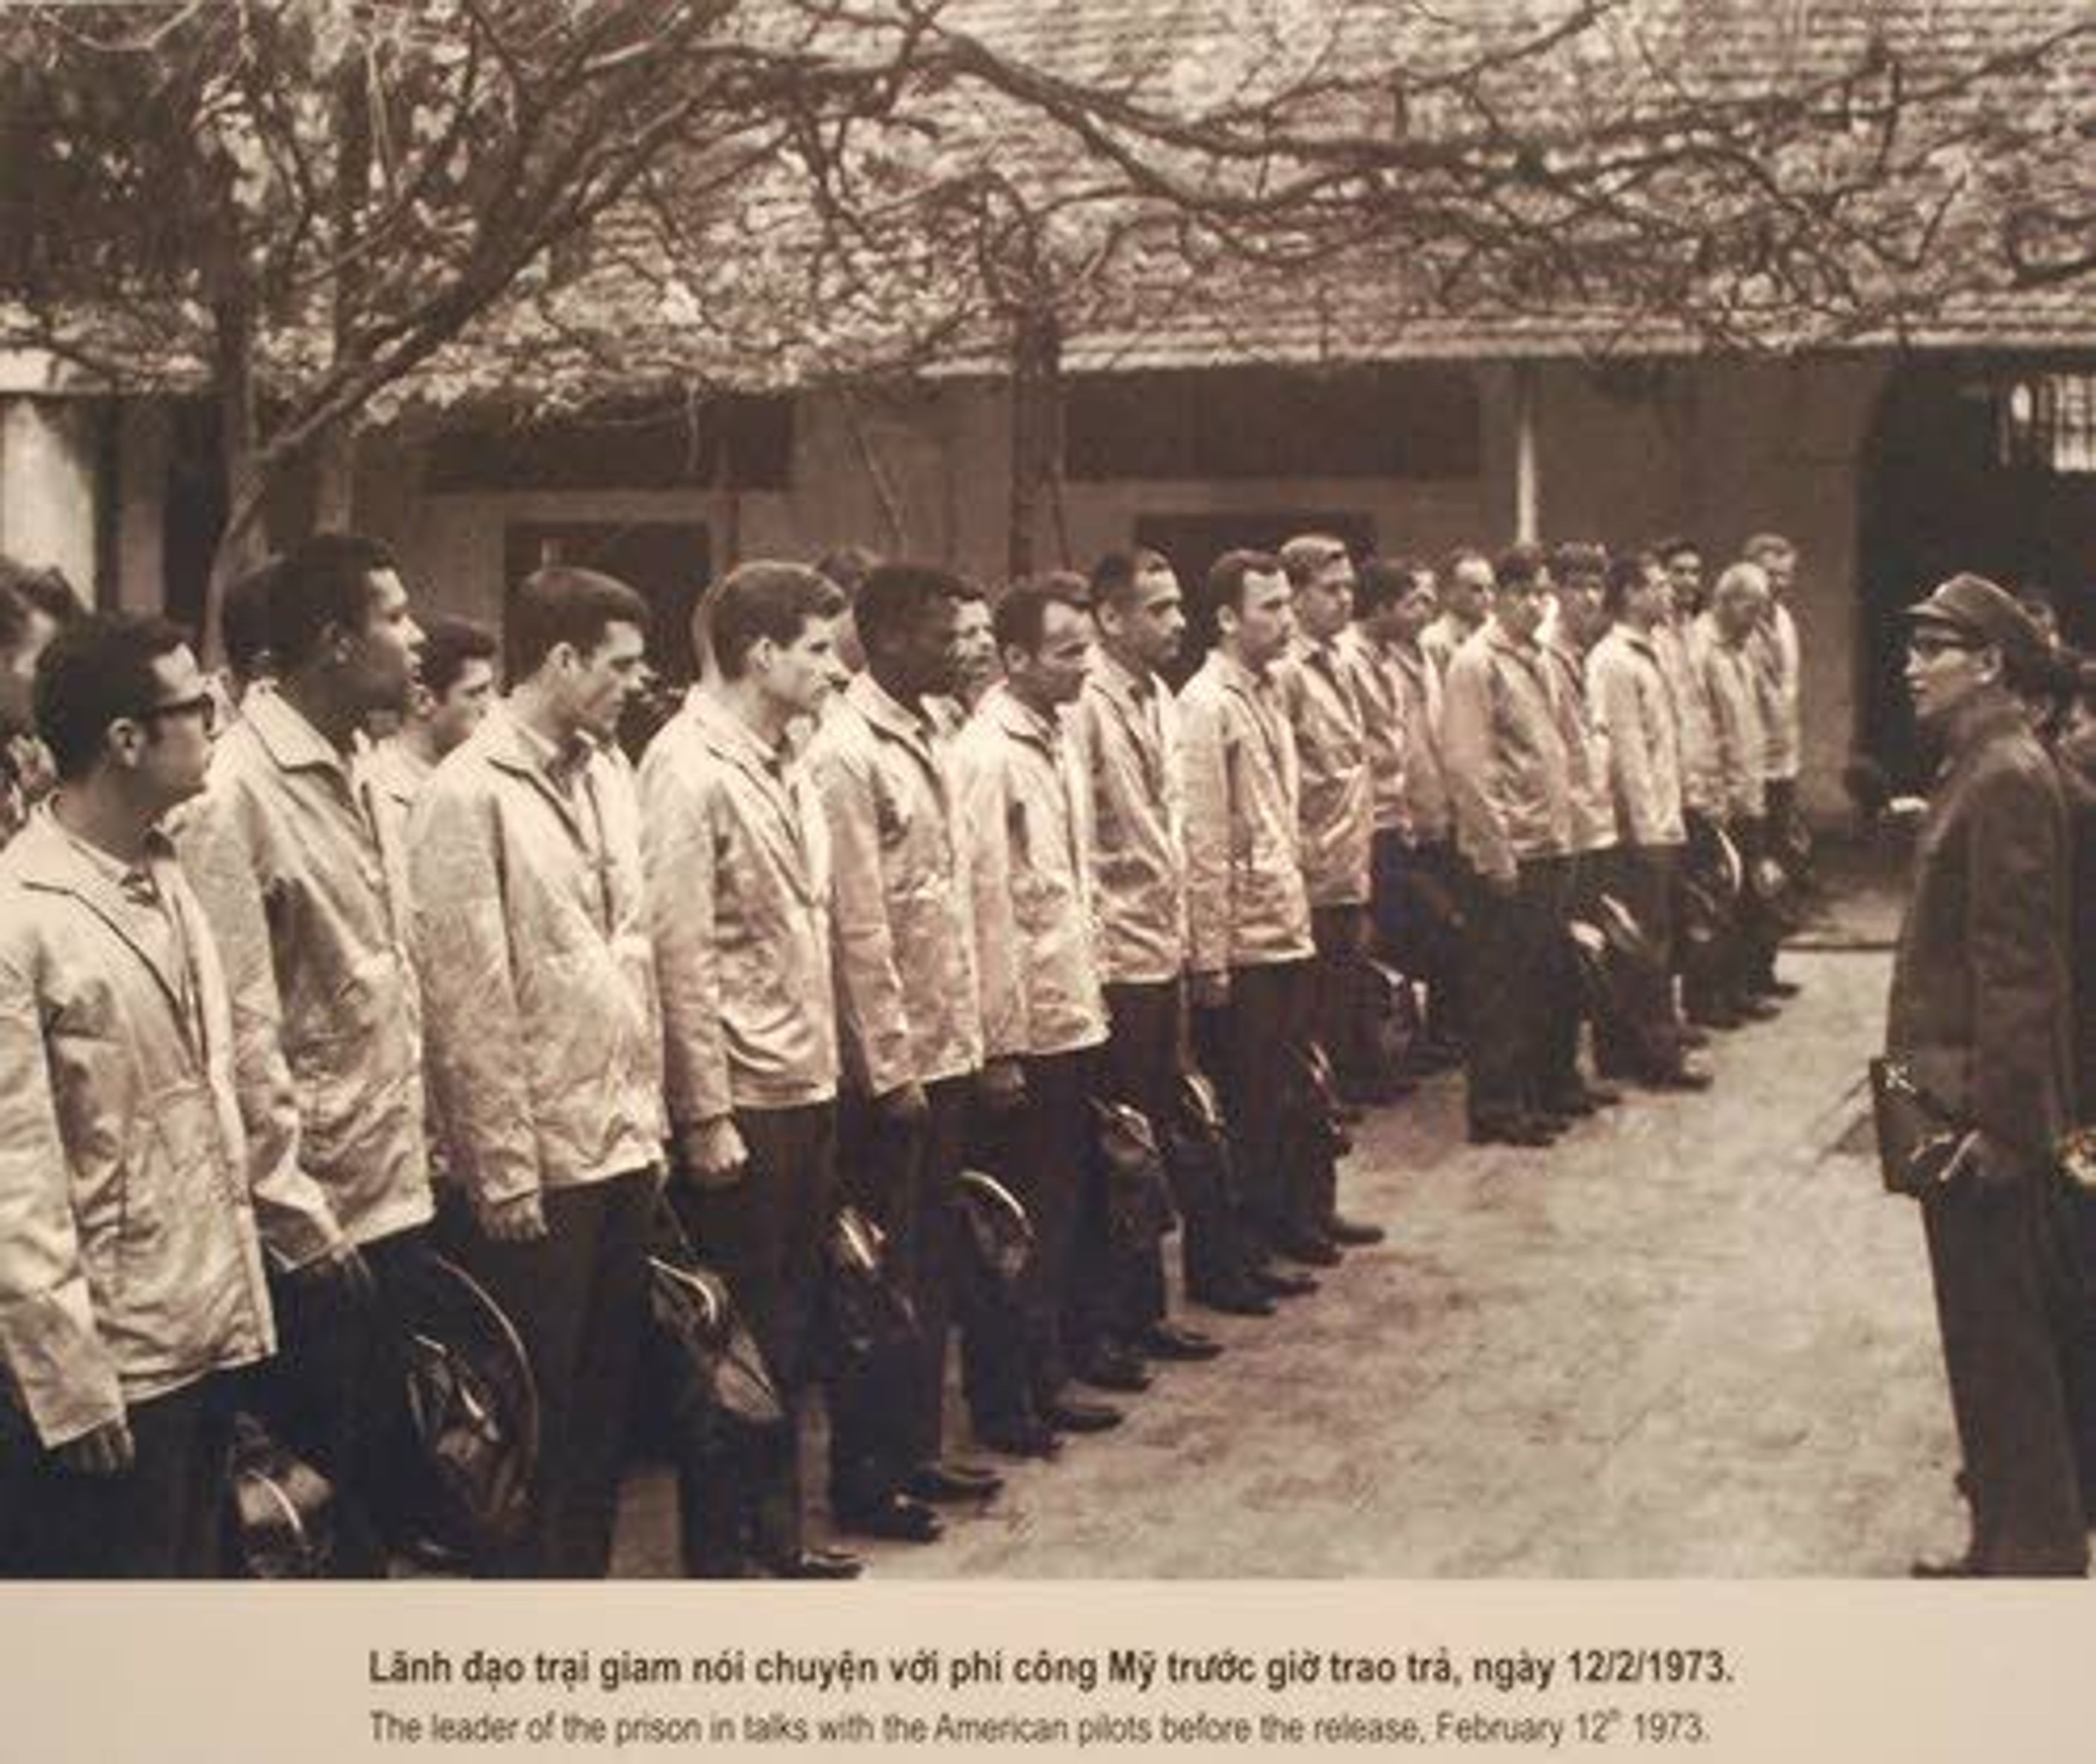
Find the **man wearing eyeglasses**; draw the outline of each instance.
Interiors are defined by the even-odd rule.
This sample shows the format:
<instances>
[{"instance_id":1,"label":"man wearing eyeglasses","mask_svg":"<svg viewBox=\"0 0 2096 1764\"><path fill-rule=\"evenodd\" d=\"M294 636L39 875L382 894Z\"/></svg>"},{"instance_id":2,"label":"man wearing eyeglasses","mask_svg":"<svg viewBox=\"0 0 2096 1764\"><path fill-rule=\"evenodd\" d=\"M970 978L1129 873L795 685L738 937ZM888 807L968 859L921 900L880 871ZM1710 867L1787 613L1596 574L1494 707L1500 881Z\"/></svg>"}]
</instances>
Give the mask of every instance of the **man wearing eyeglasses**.
<instances>
[{"instance_id":1,"label":"man wearing eyeglasses","mask_svg":"<svg viewBox=\"0 0 2096 1764\"><path fill-rule=\"evenodd\" d=\"M374 712L400 710L413 680L421 635L392 556L376 541L337 532L317 535L286 557L271 583L264 613L277 683L247 694L239 721L218 744L207 787L176 828L182 859L224 956L232 998L238 1068L260 1227L271 1260L284 1351L262 1395L273 1426L337 1486L336 1567L346 1577L383 1574L378 1517L389 1403L390 1345L376 1290L417 1256L433 1207L426 1142L420 995L411 961L405 862L399 819L369 778L365 725Z\"/></svg>"},{"instance_id":2,"label":"man wearing eyeglasses","mask_svg":"<svg viewBox=\"0 0 2096 1764\"><path fill-rule=\"evenodd\" d=\"M2071 1113L2072 1003L2066 948L2066 815L2056 775L2026 723L2015 691L2041 659L2037 630L2005 592L1975 575L1958 575L1906 612L1910 635L1904 675L1919 726L1945 756L1919 838L1915 884L1900 932L1888 1012L1886 1046L1932 1107L1965 1136L1957 1155L1921 1204L1972 1520L1971 1542L1957 1558L1915 1564L1922 1576L2084 1574L2089 1557L2051 1321L2062 1314L2059 1246L2064 1229L2054 1151Z\"/></svg>"},{"instance_id":3,"label":"man wearing eyeglasses","mask_svg":"<svg viewBox=\"0 0 2096 1764\"><path fill-rule=\"evenodd\" d=\"M64 1577L199 1577L218 1571L217 1526L234 1371L269 1354L275 1338L243 1152L228 992L211 936L159 823L166 812L204 786L214 702L181 631L158 620L95 616L59 633L39 662L33 692L37 725L56 766L57 791L0 859L0 1574Z\"/></svg>"}]
</instances>

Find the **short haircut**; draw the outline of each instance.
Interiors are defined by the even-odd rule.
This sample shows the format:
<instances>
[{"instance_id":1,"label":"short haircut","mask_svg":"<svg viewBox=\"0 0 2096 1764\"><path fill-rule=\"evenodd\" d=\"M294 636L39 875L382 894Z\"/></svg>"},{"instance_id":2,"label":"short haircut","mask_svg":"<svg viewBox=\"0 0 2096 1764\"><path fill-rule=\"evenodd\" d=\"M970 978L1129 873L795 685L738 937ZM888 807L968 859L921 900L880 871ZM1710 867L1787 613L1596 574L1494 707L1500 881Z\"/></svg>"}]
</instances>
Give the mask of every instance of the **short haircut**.
<instances>
[{"instance_id":1,"label":"short haircut","mask_svg":"<svg viewBox=\"0 0 2096 1764\"><path fill-rule=\"evenodd\" d=\"M1741 548L1744 560L1758 563L1768 557L1795 553L1797 548L1792 541L1783 535L1771 531L1763 531L1750 536Z\"/></svg>"},{"instance_id":2,"label":"short haircut","mask_svg":"<svg viewBox=\"0 0 2096 1764\"><path fill-rule=\"evenodd\" d=\"M1546 566L1546 557L1540 545L1521 542L1503 551L1492 565L1496 584L1501 591L1532 587Z\"/></svg>"},{"instance_id":3,"label":"short haircut","mask_svg":"<svg viewBox=\"0 0 2096 1764\"><path fill-rule=\"evenodd\" d=\"M847 608L846 592L832 578L814 568L793 562L758 560L740 565L705 595L694 616L695 627L703 622L710 630L713 657L723 679L741 678L756 643L766 639L784 647L797 641L810 621L835 618Z\"/></svg>"},{"instance_id":4,"label":"short haircut","mask_svg":"<svg viewBox=\"0 0 2096 1764\"><path fill-rule=\"evenodd\" d=\"M1695 539L1679 534L1663 536L1655 541L1650 549L1663 565L1670 564L1677 557L1685 553L1693 553L1701 560L1704 552L1704 547Z\"/></svg>"},{"instance_id":5,"label":"short haircut","mask_svg":"<svg viewBox=\"0 0 2096 1764\"><path fill-rule=\"evenodd\" d=\"M1658 565L1658 558L1653 552L1642 551L1616 556L1609 561L1604 592L1604 605L1611 614L1620 614L1631 594L1642 587L1649 571Z\"/></svg>"},{"instance_id":6,"label":"short haircut","mask_svg":"<svg viewBox=\"0 0 2096 1764\"><path fill-rule=\"evenodd\" d=\"M283 557L273 556L234 579L225 587L219 611L221 645L226 664L238 679L246 683L255 678L265 656L275 665L272 634L271 599L284 568Z\"/></svg>"},{"instance_id":7,"label":"short haircut","mask_svg":"<svg viewBox=\"0 0 2096 1764\"><path fill-rule=\"evenodd\" d=\"M1745 592L1751 592L1758 596L1766 596L1769 591L1766 573L1759 564L1742 559L1727 566L1719 575L1712 592L1712 602Z\"/></svg>"},{"instance_id":8,"label":"short haircut","mask_svg":"<svg viewBox=\"0 0 2096 1764\"><path fill-rule=\"evenodd\" d=\"M1089 581L1093 605L1110 605L1124 610L1134 604L1136 585L1143 576L1172 570L1169 561L1156 550L1143 546L1129 549L1110 551L1102 556L1093 566Z\"/></svg>"},{"instance_id":9,"label":"short haircut","mask_svg":"<svg viewBox=\"0 0 2096 1764\"><path fill-rule=\"evenodd\" d=\"M1247 580L1251 575L1286 574L1281 561L1274 554L1266 552L1242 548L1227 551L1212 565L1207 580L1207 600L1212 614L1225 609L1242 613Z\"/></svg>"},{"instance_id":10,"label":"short haircut","mask_svg":"<svg viewBox=\"0 0 2096 1764\"><path fill-rule=\"evenodd\" d=\"M814 570L836 586L843 594L847 605L854 604L868 575L881 561L876 554L867 547L849 543L824 552L814 565Z\"/></svg>"},{"instance_id":11,"label":"short haircut","mask_svg":"<svg viewBox=\"0 0 2096 1764\"><path fill-rule=\"evenodd\" d=\"M439 615L424 624L424 640L420 654L420 683L439 700L460 682L469 664L478 661L495 663L500 647L496 633L486 625L461 618Z\"/></svg>"},{"instance_id":12,"label":"short haircut","mask_svg":"<svg viewBox=\"0 0 2096 1764\"><path fill-rule=\"evenodd\" d=\"M612 576L574 566L557 565L542 568L525 579L513 593L504 623L509 679L517 682L538 674L555 648L566 643L587 658L603 645L610 626L623 623L647 633L649 620L648 604L635 589Z\"/></svg>"},{"instance_id":13,"label":"short haircut","mask_svg":"<svg viewBox=\"0 0 2096 1764\"><path fill-rule=\"evenodd\" d=\"M1326 534L1309 534L1291 538L1282 545L1278 556L1292 585L1299 587L1311 582L1328 565L1348 557L1348 548L1343 540Z\"/></svg>"},{"instance_id":14,"label":"short haircut","mask_svg":"<svg viewBox=\"0 0 2096 1764\"><path fill-rule=\"evenodd\" d=\"M889 651L941 602L954 602L978 596L952 571L934 565L908 562L881 563L869 571L852 606L861 645L869 653Z\"/></svg>"},{"instance_id":15,"label":"short haircut","mask_svg":"<svg viewBox=\"0 0 2096 1764\"><path fill-rule=\"evenodd\" d=\"M1459 545L1449 549L1443 561L1440 574L1443 580L1453 579L1461 565L1474 561L1484 564L1491 569L1491 560L1484 551L1474 546Z\"/></svg>"},{"instance_id":16,"label":"short haircut","mask_svg":"<svg viewBox=\"0 0 2096 1764\"><path fill-rule=\"evenodd\" d=\"M1609 566L1609 554L1604 547L1594 542L1570 541L1557 544L1550 553L1550 567L1552 578L1560 583L1574 576L1592 576L1605 578Z\"/></svg>"},{"instance_id":17,"label":"short haircut","mask_svg":"<svg viewBox=\"0 0 2096 1764\"><path fill-rule=\"evenodd\" d=\"M10 559L0 558L0 581L4 581L28 607L42 613L61 628L80 620L89 609L62 569L57 566L34 567Z\"/></svg>"},{"instance_id":18,"label":"short haircut","mask_svg":"<svg viewBox=\"0 0 2096 1764\"><path fill-rule=\"evenodd\" d=\"M124 613L84 614L58 631L39 659L33 688L33 714L38 732L50 751L59 777L70 782L89 776L102 757L107 730L119 718L143 717L159 701L160 688L153 671L154 662L190 641L181 627L156 616Z\"/></svg>"},{"instance_id":19,"label":"short haircut","mask_svg":"<svg viewBox=\"0 0 2096 1764\"><path fill-rule=\"evenodd\" d=\"M1411 592L1417 578L1426 573L1426 566L1416 557L1402 555L1394 557L1371 557L1362 565L1355 594L1355 609L1357 618L1373 615L1400 602Z\"/></svg>"},{"instance_id":20,"label":"short haircut","mask_svg":"<svg viewBox=\"0 0 2096 1764\"><path fill-rule=\"evenodd\" d=\"M369 579L373 574L398 567L393 552L380 541L352 533L324 532L311 537L282 558L277 574L266 596L268 645L281 672L290 674L315 661L330 628L361 633L368 623L372 599Z\"/></svg>"},{"instance_id":21,"label":"short haircut","mask_svg":"<svg viewBox=\"0 0 2096 1764\"><path fill-rule=\"evenodd\" d=\"M1007 647L1018 648L1030 656L1038 652L1045 633L1048 607L1059 604L1089 614L1091 608L1090 588L1085 577L1071 571L1058 571L1021 579L1013 583L998 600L994 609L993 632L1000 653Z\"/></svg>"}]
</instances>

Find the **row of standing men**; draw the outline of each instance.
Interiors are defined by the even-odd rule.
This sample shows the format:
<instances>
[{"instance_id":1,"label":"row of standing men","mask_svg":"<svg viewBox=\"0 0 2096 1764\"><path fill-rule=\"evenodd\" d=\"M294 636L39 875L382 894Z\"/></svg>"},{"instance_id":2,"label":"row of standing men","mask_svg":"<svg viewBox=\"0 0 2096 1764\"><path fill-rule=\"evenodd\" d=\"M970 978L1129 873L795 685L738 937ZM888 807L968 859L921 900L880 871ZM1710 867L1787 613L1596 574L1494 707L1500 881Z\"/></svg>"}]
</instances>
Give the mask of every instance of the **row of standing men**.
<instances>
[{"instance_id":1,"label":"row of standing men","mask_svg":"<svg viewBox=\"0 0 2096 1764\"><path fill-rule=\"evenodd\" d=\"M1687 816L1716 812L1749 838L1783 785L1782 706L1795 706L1796 641L1767 599L1773 568L1736 566L1685 643L1659 561L1560 553L1553 625L1535 641L1552 562L1532 549L1450 561L1450 612L1437 618L1434 574L1312 537L1220 559L1205 584L1216 647L1176 699L1164 687L1186 626L1180 583L1154 553L1014 586L995 605L945 570L883 564L846 584L793 564L746 564L705 597L706 676L631 767L614 740L644 662L646 603L609 578L555 567L519 585L504 620L509 690L492 709L493 641L445 621L426 644L392 556L371 540L325 535L235 585L224 619L229 657L271 677L213 749L213 696L177 631L143 621L85 620L38 664L34 707L59 788L0 860L0 1351L8 1374L9 1564L55 1572L197 1570L235 1373L342 1489L344 1568L382 1567L388 1289L413 1277L445 1195L448 1236L517 1324L543 1405L534 1526L493 1570L589 1576L605 1571L643 1321L650 1222L665 1192L748 1314L792 1407L814 1376L823 1234L841 1196L876 1218L923 1328L915 1364L830 1386L830 1505L842 1530L929 1541L941 1502L989 1498L997 1476L945 1452L947 1319L958 1308L967 1407L979 1445L1033 1456L1119 1417L1072 1385L1142 1389L1146 1359L1209 1357L1217 1344L1171 1321L1160 1259L1114 1244L1085 1142L1089 1098L1115 1096L1160 1120L1197 1054L1226 1097L1235 1181L1179 1187L1188 1298L1260 1315L1379 1229L1345 1218L1284 1054L1321 1040L1365 1098L1393 1094L1361 1032L1366 954L1378 942L1429 984L1428 1058L1467 1046L1473 1137L1539 1144L1609 1094L1579 1077L1577 999L1519 1010L1513 983L1587 873L1653 891L1639 916L1664 921ZM954 1182L971 1158L1003 1176L1032 1218L1037 1247L1017 1328L976 1305L956 1275ZM687 1504L692 1571L848 1575L857 1559L806 1544L793 1461L725 1528ZM1650 1083L1700 1082L1668 989L1600 1059ZM1768 950L1749 948L1689 987L1691 1011L1721 1024L1763 1008ZM960 660L985 622L1004 676L964 715ZM369 723L408 705L405 729L373 749Z\"/></svg>"}]
</instances>

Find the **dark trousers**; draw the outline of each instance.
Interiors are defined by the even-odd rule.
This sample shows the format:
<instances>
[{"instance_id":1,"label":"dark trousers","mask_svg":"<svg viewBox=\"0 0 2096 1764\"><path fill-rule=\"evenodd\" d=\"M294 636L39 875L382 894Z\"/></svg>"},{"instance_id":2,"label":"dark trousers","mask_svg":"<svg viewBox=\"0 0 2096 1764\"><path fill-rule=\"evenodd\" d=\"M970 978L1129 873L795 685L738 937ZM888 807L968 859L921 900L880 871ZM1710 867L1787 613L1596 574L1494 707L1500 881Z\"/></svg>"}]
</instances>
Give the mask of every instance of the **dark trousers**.
<instances>
[{"instance_id":1,"label":"dark trousers","mask_svg":"<svg viewBox=\"0 0 2096 1764\"><path fill-rule=\"evenodd\" d=\"M1556 865L1561 872L1556 886L1559 904L1535 968L1541 1010L1538 1026L1537 1101L1540 1107L1579 1093L1584 1087L1579 1065L1581 1027L1591 1020L1588 999L1570 937L1570 919L1592 917L1604 886L1605 866L1611 854L1596 852L1540 861Z\"/></svg>"},{"instance_id":2,"label":"dark trousers","mask_svg":"<svg viewBox=\"0 0 2096 1764\"><path fill-rule=\"evenodd\" d=\"M1326 1051L1342 1087L1351 1092L1371 1089L1381 1077L1369 1045L1363 966L1369 910L1365 903L1318 906L1312 911L1312 933L1317 951L1312 967L1312 1033Z\"/></svg>"},{"instance_id":3,"label":"dark trousers","mask_svg":"<svg viewBox=\"0 0 2096 1764\"><path fill-rule=\"evenodd\" d=\"M1770 851L1770 819L1741 817L1730 823L1730 830L1739 849L1749 880L1740 902L1740 941L1736 955L1736 984L1740 990L1749 993L1763 989L1774 977L1775 962L1781 940L1781 929L1752 882L1755 867Z\"/></svg>"},{"instance_id":4,"label":"dark trousers","mask_svg":"<svg viewBox=\"0 0 2096 1764\"><path fill-rule=\"evenodd\" d=\"M1322 1231L1328 1211L1313 1173L1289 1155L1287 1104L1293 1089L1290 1069L1294 1054L1311 1034L1313 995L1309 962L1299 960L1232 969L1228 1006L1219 1011L1203 1013L1199 1029L1203 1063L1221 1085L1231 1129L1242 1229L1248 1249L1306 1230Z\"/></svg>"},{"instance_id":5,"label":"dark trousers","mask_svg":"<svg viewBox=\"0 0 2096 1764\"><path fill-rule=\"evenodd\" d=\"M917 1351L906 1362L852 1369L836 1378L830 1387L832 1504L862 1506L884 1498L942 1452L946 1342L954 1314L958 1238L955 1185L960 1172L975 1081L967 1073L926 1085L927 1113L915 1124L894 1121L862 1096L848 1096L841 1111L840 1183L844 1198L865 1212L884 1233L889 1276L910 1299L919 1326Z\"/></svg>"},{"instance_id":6,"label":"dark trousers","mask_svg":"<svg viewBox=\"0 0 2096 1764\"><path fill-rule=\"evenodd\" d=\"M1653 1076L1679 1065L1680 1047L1675 1017L1671 980L1675 965L1675 901L1679 884L1679 845L1625 845L1617 848L1610 870L1611 886L1657 951L1657 963L1631 976L1619 1016L1608 1025L1596 1025L1596 1058L1605 1071Z\"/></svg>"},{"instance_id":7,"label":"dark trousers","mask_svg":"<svg viewBox=\"0 0 2096 1764\"><path fill-rule=\"evenodd\" d=\"M1151 1121L1162 1150L1168 1146L1166 1128L1176 1108L1184 1037L1182 989L1177 980L1155 983L1109 985L1103 989L1111 1024L1104 1081L1107 1094L1138 1109ZM1240 1254L1225 1197L1210 1176L1176 1163L1167 1155L1166 1167L1181 1224L1182 1269L1186 1286L1193 1292L1216 1292L1242 1279ZM1168 1305L1162 1242L1118 1260L1123 1279L1114 1320L1116 1333L1131 1338L1165 1317Z\"/></svg>"},{"instance_id":8,"label":"dark trousers","mask_svg":"<svg viewBox=\"0 0 2096 1764\"><path fill-rule=\"evenodd\" d=\"M127 1418L135 1450L132 1467L113 1476L88 1475L67 1469L38 1442L27 1417L0 1399L0 1577L44 1578L209 1578L222 1574L227 1457L236 1378L215 1373L180 1390L129 1405Z\"/></svg>"},{"instance_id":9,"label":"dark trousers","mask_svg":"<svg viewBox=\"0 0 2096 1764\"><path fill-rule=\"evenodd\" d=\"M2055 1332L2063 1308L2060 1281L2068 1263L2061 1219L2047 1179L2033 1178L1984 1194L1956 1190L1924 1199L1923 1209L1950 1391L1973 1511L1975 1555L1988 1572L2011 1575L2083 1573L2089 1557Z\"/></svg>"},{"instance_id":10,"label":"dark trousers","mask_svg":"<svg viewBox=\"0 0 2096 1764\"><path fill-rule=\"evenodd\" d=\"M970 1319L963 1342L963 1383L971 1413L978 1425L1009 1425L1055 1402L1069 1376L1073 1343L1090 1346L1103 1334L1103 1295L1080 1290L1072 1281L1073 1252L1093 1172L1090 1103L1098 1082L1096 1049L1024 1059L1024 1097L1016 1107L981 1120L980 1145L993 1168L1026 1212L1034 1231L1033 1255L1020 1288L1017 1314Z\"/></svg>"},{"instance_id":11,"label":"dark trousers","mask_svg":"<svg viewBox=\"0 0 2096 1764\"><path fill-rule=\"evenodd\" d=\"M836 1111L824 1102L796 1107L737 1110L735 1119L748 1156L740 1180L717 1186L680 1181L670 1190L679 1212L702 1255L727 1280L732 1297L770 1366L788 1417L785 1442L754 1495L756 1550L770 1561L788 1559L801 1550L803 1504L797 1448L799 1417L814 1372L816 1334L823 1290L823 1247L836 1213ZM709 1562L726 1553L711 1541L720 1509L697 1468L679 1479L688 1561Z\"/></svg>"},{"instance_id":12,"label":"dark trousers","mask_svg":"<svg viewBox=\"0 0 2096 1764\"><path fill-rule=\"evenodd\" d=\"M471 1267L519 1330L537 1383L540 1407L539 1456L531 1531L496 1571L509 1577L601 1578L609 1569L627 1425L646 1316L647 1259L658 1178L653 1170L637 1170L600 1181L544 1191L546 1236L529 1242L496 1242L475 1233L469 1249Z\"/></svg>"},{"instance_id":13,"label":"dark trousers","mask_svg":"<svg viewBox=\"0 0 2096 1764\"><path fill-rule=\"evenodd\" d=\"M1577 1002L1567 994L1576 984L1564 937L1570 866L1562 857L1522 861L1512 889L1502 890L1475 878L1471 897L1469 978L1471 1023L1466 1048L1467 1111L1473 1126L1501 1125L1543 1106L1553 1046L1561 1050L1563 1018L1570 1011L1576 1035Z\"/></svg>"},{"instance_id":14,"label":"dark trousers","mask_svg":"<svg viewBox=\"0 0 2096 1764\"><path fill-rule=\"evenodd\" d=\"M1464 941L1451 915L1468 893L1467 877L1452 841L1440 841L1408 846L1401 834L1390 829L1375 834L1372 851L1371 909L1378 951L1410 977L1426 982L1427 1028L1430 1038L1446 1045L1461 1041L1465 1018L1463 998Z\"/></svg>"},{"instance_id":15,"label":"dark trousers","mask_svg":"<svg viewBox=\"0 0 2096 1764\"><path fill-rule=\"evenodd\" d=\"M316 1267L270 1276L270 1286L280 1343L277 1356L255 1369L249 1388L255 1404L281 1442L327 1478L334 1490L332 1573L337 1578L383 1578L386 1571L386 1538L399 1535L404 1517L394 1510L408 1420L399 1337L388 1299L430 1251L427 1231L419 1226L362 1244L358 1250L373 1278L369 1298L356 1297L338 1278Z\"/></svg>"}]
</instances>

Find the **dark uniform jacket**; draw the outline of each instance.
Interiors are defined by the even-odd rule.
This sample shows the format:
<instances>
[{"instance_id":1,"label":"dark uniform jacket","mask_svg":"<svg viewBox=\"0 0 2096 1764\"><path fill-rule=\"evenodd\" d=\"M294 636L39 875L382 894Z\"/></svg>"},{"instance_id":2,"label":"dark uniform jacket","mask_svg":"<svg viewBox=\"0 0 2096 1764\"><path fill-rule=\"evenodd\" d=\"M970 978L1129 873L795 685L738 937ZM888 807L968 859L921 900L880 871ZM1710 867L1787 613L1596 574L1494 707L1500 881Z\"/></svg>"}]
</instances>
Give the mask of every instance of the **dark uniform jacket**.
<instances>
[{"instance_id":1,"label":"dark uniform jacket","mask_svg":"<svg viewBox=\"0 0 2096 1764\"><path fill-rule=\"evenodd\" d=\"M1888 1052L1906 1062L1919 1087L1941 1108L2043 1168L2071 1111L2071 992L2066 951L2068 852L2063 798L2054 768L2013 703L1976 705L1955 731L1919 839L1914 888L1901 932L1888 1012Z\"/></svg>"}]
</instances>

